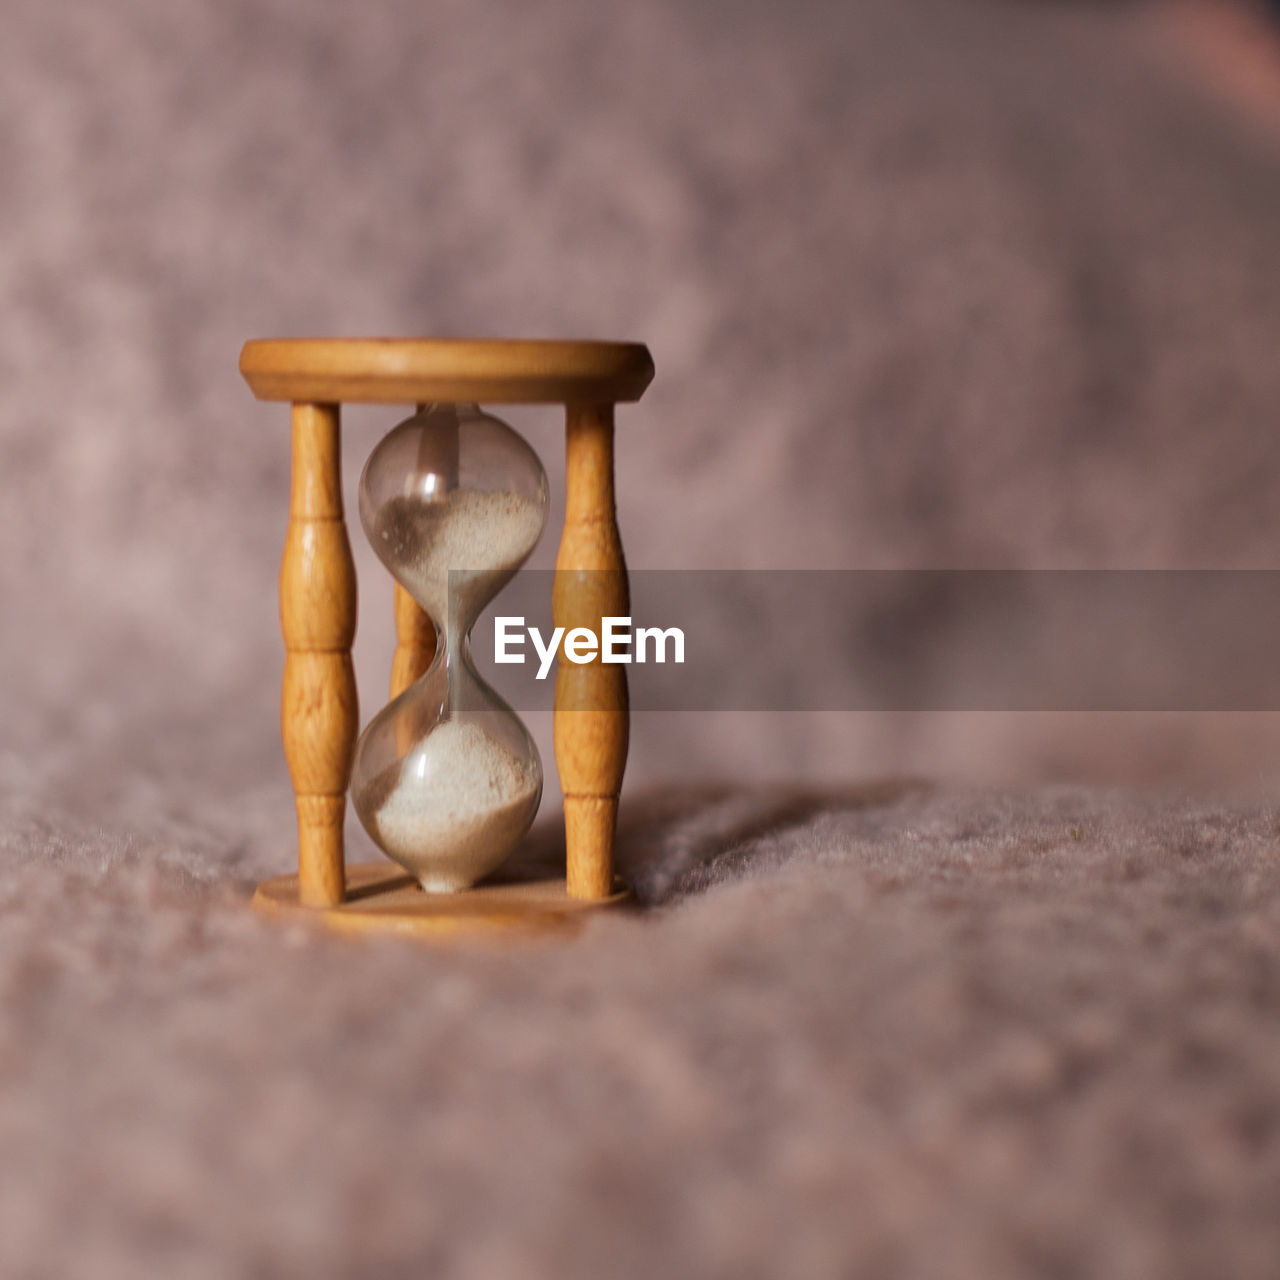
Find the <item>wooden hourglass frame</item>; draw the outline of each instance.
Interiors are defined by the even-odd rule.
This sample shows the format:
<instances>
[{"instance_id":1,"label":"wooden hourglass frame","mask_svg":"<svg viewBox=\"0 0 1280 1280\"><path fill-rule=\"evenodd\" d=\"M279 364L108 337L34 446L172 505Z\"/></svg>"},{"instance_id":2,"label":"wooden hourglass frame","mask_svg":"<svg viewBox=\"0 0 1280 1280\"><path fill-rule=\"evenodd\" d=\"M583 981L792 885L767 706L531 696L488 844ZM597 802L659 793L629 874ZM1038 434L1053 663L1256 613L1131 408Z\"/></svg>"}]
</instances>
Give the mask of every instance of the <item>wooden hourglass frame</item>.
<instances>
[{"instance_id":1,"label":"wooden hourglass frame","mask_svg":"<svg viewBox=\"0 0 1280 1280\"><path fill-rule=\"evenodd\" d=\"M282 735L298 813L298 872L260 884L253 903L269 913L312 912L338 928L431 934L478 926L564 926L591 908L615 904L626 896L613 870L614 831L629 734L625 669L621 665L559 663L556 678L553 746L564 799L566 878L486 884L455 894L427 894L393 862L346 866L343 827L359 713L351 649L356 627L356 576L345 523L341 476L341 404L512 403L562 405L566 421L565 521L556 562L553 613L556 626L599 628L602 617L628 614L627 573L614 509L614 406L638 400L654 375L652 359L642 344L583 341L398 339L249 340L238 365L256 398L292 405L292 476L289 523L280 577L280 613L286 651L282 701ZM436 649L435 627L409 594L397 583L394 592L397 645L392 667L391 696L399 694L428 669Z\"/></svg>"}]
</instances>

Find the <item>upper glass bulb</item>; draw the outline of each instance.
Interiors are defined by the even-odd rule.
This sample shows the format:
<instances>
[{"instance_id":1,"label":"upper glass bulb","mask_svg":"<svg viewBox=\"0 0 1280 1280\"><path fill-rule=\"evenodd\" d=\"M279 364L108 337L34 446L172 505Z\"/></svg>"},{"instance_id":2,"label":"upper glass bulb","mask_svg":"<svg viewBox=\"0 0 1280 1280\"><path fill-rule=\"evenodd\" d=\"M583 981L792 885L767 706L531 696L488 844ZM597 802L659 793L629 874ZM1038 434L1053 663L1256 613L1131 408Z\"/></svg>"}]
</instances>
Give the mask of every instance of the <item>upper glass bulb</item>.
<instances>
[{"instance_id":1,"label":"upper glass bulb","mask_svg":"<svg viewBox=\"0 0 1280 1280\"><path fill-rule=\"evenodd\" d=\"M549 502L547 477L537 454L509 425L471 405L431 405L398 425L379 443L366 464L358 491L361 521L377 555L443 633L459 625L464 635L481 611L532 552L545 524ZM450 590L458 617L450 616Z\"/></svg>"}]
</instances>

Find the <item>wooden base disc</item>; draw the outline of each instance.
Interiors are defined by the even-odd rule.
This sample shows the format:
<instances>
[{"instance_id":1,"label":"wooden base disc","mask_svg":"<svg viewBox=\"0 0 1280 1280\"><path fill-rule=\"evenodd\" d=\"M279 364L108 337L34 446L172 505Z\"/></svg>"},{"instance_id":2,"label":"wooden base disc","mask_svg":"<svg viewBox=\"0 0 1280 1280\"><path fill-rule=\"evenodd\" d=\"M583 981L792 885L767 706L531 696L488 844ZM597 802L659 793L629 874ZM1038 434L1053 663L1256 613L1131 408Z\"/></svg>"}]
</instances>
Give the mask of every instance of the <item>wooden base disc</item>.
<instances>
[{"instance_id":1,"label":"wooden base disc","mask_svg":"<svg viewBox=\"0 0 1280 1280\"><path fill-rule=\"evenodd\" d=\"M317 920L342 932L397 934L438 939L462 934L567 932L579 927L590 913L605 908L615 908L631 900L630 890L615 881L615 892L605 899L585 900L568 897L565 879L493 881L456 894L429 894L396 864L381 862L349 866L346 870L347 900L333 908L309 908L299 903L297 874L278 876L259 884L251 904L265 914Z\"/></svg>"}]
</instances>

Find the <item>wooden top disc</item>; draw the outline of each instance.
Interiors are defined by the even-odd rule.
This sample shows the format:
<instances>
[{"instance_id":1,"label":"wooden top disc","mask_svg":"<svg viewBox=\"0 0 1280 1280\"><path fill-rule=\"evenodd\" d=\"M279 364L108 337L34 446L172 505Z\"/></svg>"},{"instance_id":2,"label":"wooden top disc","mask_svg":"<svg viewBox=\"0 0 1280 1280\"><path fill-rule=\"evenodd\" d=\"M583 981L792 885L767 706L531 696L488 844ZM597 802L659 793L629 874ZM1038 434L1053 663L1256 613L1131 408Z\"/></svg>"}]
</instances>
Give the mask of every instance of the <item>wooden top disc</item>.
<instances>
[{"instance_id":1,"label":"wooden top disc","mask_svg":"<svg viewBox=\"0 0 1280 1280\"><path fill-rule=\"evenodd\" d=\"M431 339L250 339L241 352L239 369L258 399L302 403L618 403L638 400L655 373L652 358L644 344L594 341Z\"/></svg>"}]
</instances>

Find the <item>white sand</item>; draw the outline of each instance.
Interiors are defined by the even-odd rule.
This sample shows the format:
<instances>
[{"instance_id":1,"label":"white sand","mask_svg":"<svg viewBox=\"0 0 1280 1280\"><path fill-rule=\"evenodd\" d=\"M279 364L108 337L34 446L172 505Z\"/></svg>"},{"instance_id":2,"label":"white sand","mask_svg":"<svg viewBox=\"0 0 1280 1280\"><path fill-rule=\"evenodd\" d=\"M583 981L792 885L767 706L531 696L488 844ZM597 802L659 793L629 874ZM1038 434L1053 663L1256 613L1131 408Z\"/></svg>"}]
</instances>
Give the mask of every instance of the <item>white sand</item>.
<instances>
[{"instance_id":1,"label":"white sand","mask_svg":"<svg viewBox=\"0 0 1280 1280\"><path fill-rule=\"evenodd\" d=\"M447 621L451 569L454 573L453 588L465 628L536 546L546 514L540 504L516 494L456 488L434 502L408 497L394 499L378 511L374 539L399 568L405 586L442 629Z\"/></svg>"},{"instance_id":2,"label":"white sand","mask_svg":"<svg viewBox=\"0 0 1280 1280\"><path fill-rule=\"evenodd\" d=\"M431 732L399 768L398 779L374 818L383 850L416 876L428 892L452 892L468 887L503 863L527 831L536 812L541 780L536 765L520 757L473 722L448 720Z\"/></svg>"}]
</instances>

